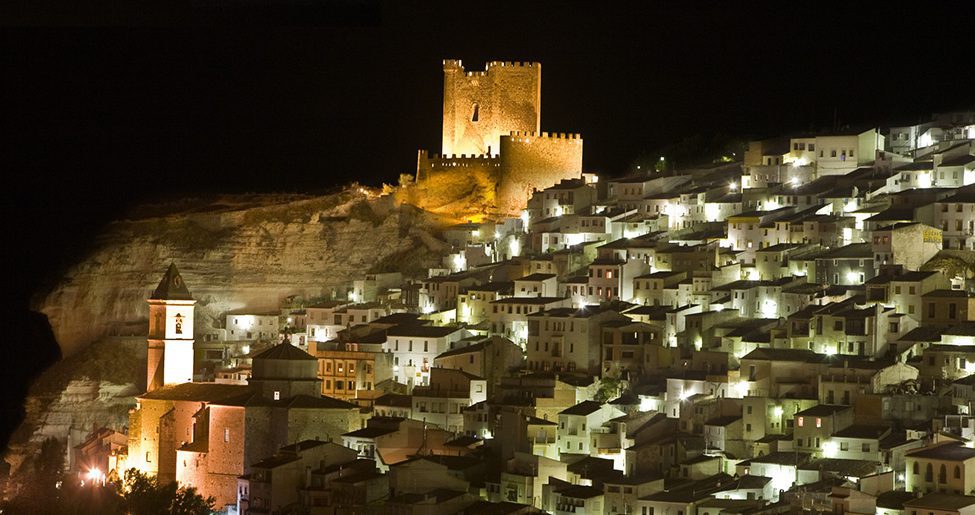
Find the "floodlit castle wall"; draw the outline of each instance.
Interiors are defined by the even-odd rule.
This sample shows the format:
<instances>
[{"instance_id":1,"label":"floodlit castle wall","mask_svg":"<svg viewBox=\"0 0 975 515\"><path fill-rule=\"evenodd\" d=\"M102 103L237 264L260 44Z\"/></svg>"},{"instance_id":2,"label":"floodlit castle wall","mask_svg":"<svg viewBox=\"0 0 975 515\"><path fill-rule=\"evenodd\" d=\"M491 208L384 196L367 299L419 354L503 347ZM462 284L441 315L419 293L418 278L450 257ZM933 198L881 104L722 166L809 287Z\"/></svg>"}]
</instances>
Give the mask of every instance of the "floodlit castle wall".
<instances>
[{"instance_id":1,"label":"floodlit castle wall","mask_svg":"<svg viewBox=\"0 0 975 515\"><path fill-rule=\"evenodd\" d=\"M514 213L524 208L534 189L542 190L558 183L562 180L581 177L582 169L583 140L579 134L512 131L510 134L501 138L501 155L500 178L496 201L498 209L503 212Z\"/></svg>"},{"instance_id":2,"label":"floodlit castle wall","mask_svg":"<svg viewBox=\"0 0 975 515\"><path fill-rule=\"evenodd\" d=\"M497 157L462 155L430 155L427 151L421 150L418 155L416 188L408 202L435 212L456 211L472 205L488 206L493 205L500 174L500 161Z\"/></svg>"}]
</instances>

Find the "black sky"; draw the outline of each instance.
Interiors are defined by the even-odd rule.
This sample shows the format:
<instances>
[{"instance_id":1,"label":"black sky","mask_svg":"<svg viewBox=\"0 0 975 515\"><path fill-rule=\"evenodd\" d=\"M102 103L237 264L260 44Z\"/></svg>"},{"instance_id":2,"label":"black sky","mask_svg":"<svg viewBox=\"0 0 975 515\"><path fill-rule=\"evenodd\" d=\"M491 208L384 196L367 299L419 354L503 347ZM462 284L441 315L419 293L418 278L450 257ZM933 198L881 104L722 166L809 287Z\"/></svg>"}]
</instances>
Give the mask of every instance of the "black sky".
<instances>
[{"instance_id":1,"label":"black sky","mask_svg":"<svg viewBox=\"0 0 975 515\"><path fill-rule=\"evenodd\" d=\"M414 170L417 148L440 149L441 58L457 57L476 70L487 60L537 60L543 62L542 129L584 134L586 169L622 174L639 158L689 138L752 137L830 126L835 116L843 123L915 120L933 111L973 105L975 98L970 80L972 31L969 5L921 13L913 5L708 3L689 7L650 3L611 7L601 4L524 2L489 4L491 9L462 10L452 3L414 2L363 3L367 15L332 27L301 26L301 16L282 19L293 25L266 28L214 26L116 27L126 20L110 19L100 27L4 29L4 124L17 158L7 168L22 191L13 201L15 209L42 218L28 236L42 228L52 238L89 235L95 224L119 214L127 205L147 199L210 192L269 191L315 191L352 180L378 184ZM328 14L307 8L309 23L328 21Z\"/></svg>"},{"instance_id":2,"label":"black sky","mask_svg":"<svg viewBox=\"0 0 975 515\"><path fill-rule=\"evenodd\" d=\"M636 160L690 138L701 141L768 136L846 123L916 121L933 111L975 106L972 67L972 8L969 2L904 3L728 2L684 3L479 2L475 4L362 0L186 0L178 2L24 0L0 5L0 125L5 136L0 162L3 173L5 296L20 306L4 312L15 324L2 341L0 443L17 422L24 387L39 368L56 357L56 347L43 321L26 313L28 299L67 264L81 258L102 225L140 202L219 192L321 191L354 180L375 185L414 171L417 148L439 150L442 58L459 58L475 70L489 60L535 60L543 62L542 130L583 133L586 169L617 175L627 172Z\"/></svg>"},{"instance_id":3,"label":"black sky","mask_svg":"<svg viewBox=\"0 0 975 515\"><path fill-rule=\"evenodd\" d=\"M543 62L543 130L581 132L585 139L585 168L617 175L626 172L636 160L687 138L765 136L844 123L916 120L931 112L975 105L971 78L971 5L939 3L936 11L919 12L916 4L769 4L717 2L691 5L522 2L477 3L477 10L439 2L347 2L340 15L296 1L289 15L243 3L215 14L212 2L181 16L170 12L113 12L109 6L96 13L26 14L14 19L41 26L3 29L3 124L11 146L3 169L14 187L6 206L15 214L7 220L34 220L14 227L26 255L20 265L24 292L36 289L36 280L88 242L103 221L119 216L134 202L212 192L318 191L353 180L376 184L413 171L417 148L440 149L441 58L462 58L469 68L481 68L486 60L537 60ZM247 28L230 26L242 18Z\"/></svg>"}]
</instances>

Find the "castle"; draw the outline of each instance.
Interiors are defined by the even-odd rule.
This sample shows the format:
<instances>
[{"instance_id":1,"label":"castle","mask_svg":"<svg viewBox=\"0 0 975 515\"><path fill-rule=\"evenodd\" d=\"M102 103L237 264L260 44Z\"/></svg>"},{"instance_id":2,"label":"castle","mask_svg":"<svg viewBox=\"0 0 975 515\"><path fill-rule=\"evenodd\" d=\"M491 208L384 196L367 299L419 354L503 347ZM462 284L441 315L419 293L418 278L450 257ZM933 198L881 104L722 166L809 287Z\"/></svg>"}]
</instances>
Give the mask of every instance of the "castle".
<instances>
[{"instance_id":1,"label":"castle","mask_svg":"<svg viewBox=\"0 0 975 515\"><path fill-rule=\"evenodd\" d=\"M444 76L442 153L432 155L426 150L419 150L416 177L416 193L410 201L427 209L454 212L473 207L479 210L501 214L515 214L524 209L532 192L552 186L564 179L579 178L582 172L583 140L579 134L541 132L541 64L536 62L488 62L485 71L465 71L461 60L444 60Z\"/></svg>"}]
</instances>

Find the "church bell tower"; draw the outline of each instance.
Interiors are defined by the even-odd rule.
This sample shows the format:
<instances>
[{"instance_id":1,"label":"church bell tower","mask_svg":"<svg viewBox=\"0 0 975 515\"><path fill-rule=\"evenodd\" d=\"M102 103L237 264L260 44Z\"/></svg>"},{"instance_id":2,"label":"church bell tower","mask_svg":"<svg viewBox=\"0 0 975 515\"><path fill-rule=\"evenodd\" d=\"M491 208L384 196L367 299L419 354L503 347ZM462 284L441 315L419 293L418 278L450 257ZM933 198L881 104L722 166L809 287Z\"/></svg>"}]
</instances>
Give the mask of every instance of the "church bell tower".
<instances>
[{"instance_id":1,"label":"church bell tower","mask_svg":"<svg viewBox=\"0 0 975 515\"><path fill-rule=\"evenodd\" d=\"M159 284L148 300L149 306L149 321L147 375L147 392L152 392L164 386L192 382L193 370L193 323L195 302L185 284L176 266L172 263Z\"/></svg>"}]
</instances>

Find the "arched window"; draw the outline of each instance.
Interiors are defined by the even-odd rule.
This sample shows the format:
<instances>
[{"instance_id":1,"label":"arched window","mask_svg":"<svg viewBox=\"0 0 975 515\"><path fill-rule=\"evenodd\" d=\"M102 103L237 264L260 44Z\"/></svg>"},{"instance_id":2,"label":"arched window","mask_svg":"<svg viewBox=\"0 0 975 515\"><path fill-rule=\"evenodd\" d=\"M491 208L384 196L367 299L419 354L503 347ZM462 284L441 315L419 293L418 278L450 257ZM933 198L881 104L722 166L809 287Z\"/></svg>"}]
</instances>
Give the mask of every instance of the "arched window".
<instances>
[{"instance_id":1,"label":"arched window","mask_svg":"<svg viewBox=\"0 0 975 515\"><path fill-rule=\"evenodd\" d=\"M939 469L939 473L938 480L939 483L946 483L947 481L947 472L946 465L942 464Z\"/></svg>"},{"instance_id":2,"label":"arched window","mask_svg":"<svg viewBox=\"0 0 975 515\"><path fill-rule=\"evenodd\" d=\"M961 470L959 465L956 465L954 469L954 478L956 479L960 479L961 477Z\"/></svg>"},{"instance_id":3,"label":"arched window","mask_svg":"<svg viewBox=\"0 0 975 515\"><path fill-rule=\"evenodd\" d=\"M479 118L479 104L475 102L472 107L472 111L471 120L473 122L478 122Z\"/></svg>"},{"instance_id":4,"label":"arched window","mask_svg":"<svg viewBox=\"0 0 975 515\"><path fill-rule=\"evenodd\" d=\"M918 462L914 462L913 465L913 469L912 471L914 475L918 475L919 473L919 464Z\"/></svg>"},{"instance_id":5,"label":"arched window","mask_svg":"<svg viewBox=\"0 0 975 515\"><path fill-rule=\"evenodd\" d=\"M931 463L928 463L926 466L925 476L925 480L929 482L933 480L933 468Z\"/></svg>"}]
</instances>

